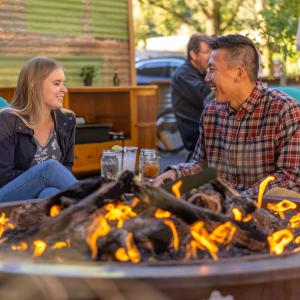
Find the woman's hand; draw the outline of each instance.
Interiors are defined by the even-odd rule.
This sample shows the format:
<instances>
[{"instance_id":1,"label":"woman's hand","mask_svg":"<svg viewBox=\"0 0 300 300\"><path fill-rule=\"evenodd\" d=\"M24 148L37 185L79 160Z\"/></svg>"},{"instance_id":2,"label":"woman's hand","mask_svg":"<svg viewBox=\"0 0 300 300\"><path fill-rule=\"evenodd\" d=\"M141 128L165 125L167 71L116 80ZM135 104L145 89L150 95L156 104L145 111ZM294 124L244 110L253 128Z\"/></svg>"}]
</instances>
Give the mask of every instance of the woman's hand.
<instances>
[{"instance_id":1,"label":"woman's hand","mask_svg":"<svg viewBox=\"0 0 300 300\"><path fill-rule=\"evenodd\" d=\"M160 187L164 182L164 180L168 179L175 180L176 178L176 174L174 170L169 170L155 178L153 182L153 186L158 187Z\"/></svg>"}]
</instances>

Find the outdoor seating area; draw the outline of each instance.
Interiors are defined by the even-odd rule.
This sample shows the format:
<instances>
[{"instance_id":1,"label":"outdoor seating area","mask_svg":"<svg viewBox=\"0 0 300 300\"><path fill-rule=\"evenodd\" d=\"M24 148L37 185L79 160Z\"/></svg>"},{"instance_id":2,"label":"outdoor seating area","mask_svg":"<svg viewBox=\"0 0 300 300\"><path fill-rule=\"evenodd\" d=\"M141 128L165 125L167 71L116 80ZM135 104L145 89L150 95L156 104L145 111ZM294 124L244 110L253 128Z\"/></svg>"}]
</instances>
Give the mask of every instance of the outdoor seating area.
<instances>
[{"instance_id":1,"label":"outdoor seating area","mask_svg":"<svg viewBox=\"0 0 300 300\"><path fill-rule=\"evenodd\" d=\"M23 299L180 300L297 300L300 294L300 8L298 0L266 1L123 0L66 1L0 0L0 292L2 299Z\"/></svg>"}]
</instances>

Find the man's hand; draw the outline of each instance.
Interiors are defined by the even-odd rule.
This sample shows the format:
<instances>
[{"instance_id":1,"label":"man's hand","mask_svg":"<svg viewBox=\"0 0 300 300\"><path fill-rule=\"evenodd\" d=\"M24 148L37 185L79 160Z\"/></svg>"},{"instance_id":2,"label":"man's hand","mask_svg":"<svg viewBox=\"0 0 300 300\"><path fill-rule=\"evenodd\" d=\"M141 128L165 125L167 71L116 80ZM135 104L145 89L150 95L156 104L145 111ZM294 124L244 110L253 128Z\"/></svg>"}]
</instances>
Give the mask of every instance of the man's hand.
<instances>
[{"instance_id":1,"label":"man's hand","mask_svg":"<svg viewBox=\"0 0 300 300\"><path fill-rule=\"evenodd\" d=\"M164 180L168 179L175 180L176 178L176 174L174 170L169 170L167 171L154 179L153 184L153 186L158 187L160 187L164 182Z\"/></svg>"}]
</instances>

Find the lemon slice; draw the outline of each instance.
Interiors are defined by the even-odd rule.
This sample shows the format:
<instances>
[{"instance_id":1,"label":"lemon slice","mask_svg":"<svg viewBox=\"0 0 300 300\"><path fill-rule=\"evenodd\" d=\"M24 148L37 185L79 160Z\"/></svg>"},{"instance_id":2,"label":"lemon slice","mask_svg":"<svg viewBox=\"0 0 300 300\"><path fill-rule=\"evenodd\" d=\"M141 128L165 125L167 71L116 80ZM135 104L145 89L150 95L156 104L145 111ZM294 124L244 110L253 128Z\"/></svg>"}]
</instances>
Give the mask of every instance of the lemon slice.
<instances>
[{"instance_id":1,"label":"lemon slice","mask_svg":"<svg viewBox=\"0 0 300 300\"><path fill-rule=\"evenodd\" d=\"M114 151L122 151L122 147L119 145L114 145L114 147L113 145L111 149Z\"/></svg>"}]
</instances>

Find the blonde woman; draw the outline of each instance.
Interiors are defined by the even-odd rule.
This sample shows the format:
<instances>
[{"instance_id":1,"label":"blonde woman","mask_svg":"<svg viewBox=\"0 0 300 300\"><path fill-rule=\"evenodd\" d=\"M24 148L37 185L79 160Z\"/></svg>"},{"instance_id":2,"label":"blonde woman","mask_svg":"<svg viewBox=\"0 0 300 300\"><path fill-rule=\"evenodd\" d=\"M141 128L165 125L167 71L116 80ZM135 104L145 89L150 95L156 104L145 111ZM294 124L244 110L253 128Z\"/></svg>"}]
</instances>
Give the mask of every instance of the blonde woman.
<instances>
[{"instance_id":1,"label":"blonde woman","mask_svg":"<svg viewBox=\"0 0 300 300\"><path fill-rule=\"evenodd\" d=\"M13 99L9 107L4 109L0 113L0 202L22 200L48 197L78 182L71 172L71 168L73 164L75 131L75 117L73 113L63 110L63 99L66 92L64 71L56 61L46 57L35 57L26 62L21 70Z\"/></svg>"}]
</instances>

